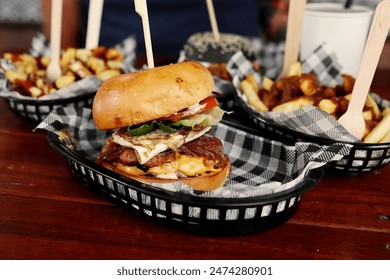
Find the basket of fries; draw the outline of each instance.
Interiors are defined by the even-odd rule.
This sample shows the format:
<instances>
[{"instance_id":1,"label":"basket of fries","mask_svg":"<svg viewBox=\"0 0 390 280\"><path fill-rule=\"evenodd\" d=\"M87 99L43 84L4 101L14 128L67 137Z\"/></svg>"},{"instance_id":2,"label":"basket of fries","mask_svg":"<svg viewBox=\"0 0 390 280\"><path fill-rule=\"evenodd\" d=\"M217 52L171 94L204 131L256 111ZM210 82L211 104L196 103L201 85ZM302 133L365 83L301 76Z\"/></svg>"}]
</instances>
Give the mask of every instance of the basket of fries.
<instances>
[{"instance_id":1,"label":"basket of fries","mask_svg":"<svg viewBox=\"0 0 390 280\"><path fill-rule=\"evenodd\" d=\"M328 167L351 175L373 170L387 165L390 161L390 102L382 99L376 94L370 93L367 98L363 114L366 124L365 136L361 141L348 133L336 120L346 111L355 79L349 75L339 75L337 79L342 79L332 85L325 86L319 81L316 73L303 73L303 64L297 62L291 66L288 76L274 81L251 70L243 75L236 75L233 82L237 90L235 97L236 104L258 128L260 133L267 133L267 137L288 143L294 143L300 141L307 141L324 145L337 142L353 144L353 147L348 155L336 162L329 163Z\"/></svg>"},{"instance_id":2,"label":"basket of fries","mask_svg":"<svg viewBox=\"0 0 390 280\"><path fill-rule=\"evenodd\" d=\"M101 83L113 76L132 71L135 43L135 39L130 37L116 46L109 48L102 46L89 50L81 48L69 48L62 50L60 60L62 74L54 82L47 79L46 70L50 61L49 53L50 49L43 35L39 34L33 38L33 46L39 46L38 50L33 48L27 52L19 54L5 53L0 60L0 96L5 99L10 109L18 116L26 120L34 122L41 122L53 108L64 106L87 107L92 105L94 96Z\"/></svg>"}]
</instances>

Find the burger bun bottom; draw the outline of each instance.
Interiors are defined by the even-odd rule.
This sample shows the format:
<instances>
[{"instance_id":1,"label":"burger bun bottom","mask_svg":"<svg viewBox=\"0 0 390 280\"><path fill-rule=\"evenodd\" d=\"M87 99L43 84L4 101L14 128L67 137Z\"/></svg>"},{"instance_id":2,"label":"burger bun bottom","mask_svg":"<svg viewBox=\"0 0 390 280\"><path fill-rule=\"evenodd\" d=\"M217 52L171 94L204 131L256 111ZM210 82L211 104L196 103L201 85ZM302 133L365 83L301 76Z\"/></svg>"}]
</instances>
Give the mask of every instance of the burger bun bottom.
<instances>
[{"instance_id":1,"label":"burger bun bottom","mask_svg":"<svg viewBox=\"0 0 390 280\"><path fill-rule=\"evenodd\" d=\"M175 179L166 179L154 177L146 176L137 176L131 175L115 167L115 165L110 164L103 162L98 162L98 164L120 174L140 182L148 184L154 183L161 184L170 184L178 182L181 182L193 188L198 191L208 191L216 189L224 185L230 173L231 166L230 165L230 161L228 160L224 168L219 172L214 174L208 175L199 176L191 177L186 177Z\"/></svg>"}]
</instances>

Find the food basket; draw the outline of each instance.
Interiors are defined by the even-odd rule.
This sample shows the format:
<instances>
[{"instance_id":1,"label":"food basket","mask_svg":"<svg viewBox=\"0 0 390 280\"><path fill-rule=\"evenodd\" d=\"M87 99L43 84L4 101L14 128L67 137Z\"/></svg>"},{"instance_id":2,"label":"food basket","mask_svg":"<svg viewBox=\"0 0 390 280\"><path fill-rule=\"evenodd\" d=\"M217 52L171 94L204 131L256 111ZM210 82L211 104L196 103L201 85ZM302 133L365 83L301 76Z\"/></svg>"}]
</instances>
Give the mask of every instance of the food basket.
<instances>
[{"instance_id":1,"label":"food basket","mask_svg":"<svg viewBox=\"0 0 390 280\"><path fill-rule=\"evenodd\" d=\"M4 98L12 112L19 117L30 122L37 123L43 121L52 110L59 107L65 107L69 106L80 107L91 107L93 102L94 97L96 92L90 92L82 95L71 96L67 98L47 100L31 99L25 99L9 97L4 97Z\"/></svg>"},{"instance_id":2,"label":"food basket","mask_svg":"<svg viewBox=\"0 0 390 280\"><path fill-rule=\"evenodd\" d=\"M329 162L326 167L331 170L347 175L358 175L364 172L370 171L381 168L389 164L390 160L390 143L368 144L370 143L338 141L328 138L309 135L262 118L260 114L246 103L246 102L236 94L235 99L236 105L242 110L241 115L245 115L258 129L257 134L262 135L270 139L274 139L290 145L300 141L316 143L322 145L330 145L334 143L340 143L351 144L352 146L350 153L338 161Z\"/></svg>"},{"instance_id":3,"label":"food basket","mask_svg":"<svg viewBox=\"0 0 390 280\"><path fill-rule=\"evenodd\" d=\"M324 164L330 160L337 160L350 151L348 146L336 144L326 148L306 143L289 146L254 135L252 130L226 120L214 127L211 133L222 140L226 154L229 158L232 166L231 173L224 187L208 192L198 192L182 183L168 184L144 184L130 179L100 166L94 162L102 144L113 132L97 130L93 123L90 110L86 108L79 110L72 108L59 108L54 111L36 128L48 130L48 140L52 147L64 156L72 173L87 186L101 193L106 198L148 219L180 229L200 234L233 235L252 233L272 228L286 222L298 209L304 193L316 185L322 178Z\"/></svg>"},{"instance_id":4,"label":"food basket","mask_svg":"<svg viewBox=\"0 0 390 280\"><path fill-rule=\"evenodd\" d=\"M287 114L281 113L257 112L249 103L247 99L240 89L240 81L246 77L249 73L255 72L239 52L229 61L230 66L234 69L233 83L236 89L234 96L235 105L245 122L250 122L254 124L258 130L257 134L286 143L291 145L300 141L315 143L321 145L330 145L334 143L342 143L351 145L350 153L343 158L336 162L328 162L327 167L332 170L339 171L343 174L354 175L380 168L390 163L390 143L367 144L360 141L350 134L334 119L328 114L313 106L308 106ZM331 84L336 85L341 79L339 67L333 57L325 46L316 50L307 60L309 62L302 62L302 70L307 73L315 73L321 81L325 81L324 84ZM381 110L390 106L390 102L382 99L377 94L371 94ZM258 79L262 79L259 75Z\"/></svg>"},{"instance_id":5,"label":"food basket","mask_svg":"<svg viewBox=\"0 0 390 280\"><path fill-rule=\"evenodd\" d=\"M237 198L225 199L197 197L189 195L155 189L142 183L127 178L104 168L84 159L61 144L56 134L48 133L48 139L53 148L60 152L66 159L72 174L82 181L86 186L100 193L107 199L141 216L159 223L179 229L201 234L222 235L238 235L252 233L269 229L285 222L298 210L301 199L304 193L309 190L319 182L323 174L323 168L311 170L306 179L291 190L272 195L265 195L260 198ZM236 217L228 218L232 213Z\"/></svg>"}]
</instances>

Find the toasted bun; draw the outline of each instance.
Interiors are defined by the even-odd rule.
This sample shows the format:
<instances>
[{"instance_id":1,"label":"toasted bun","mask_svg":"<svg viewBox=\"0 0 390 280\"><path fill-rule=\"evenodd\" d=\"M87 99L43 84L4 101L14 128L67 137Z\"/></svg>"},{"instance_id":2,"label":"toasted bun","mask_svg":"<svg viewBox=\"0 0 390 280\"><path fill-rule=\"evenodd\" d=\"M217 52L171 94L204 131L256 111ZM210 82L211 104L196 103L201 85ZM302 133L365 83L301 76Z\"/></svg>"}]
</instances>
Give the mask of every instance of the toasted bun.
<instances>
[{"instance_id":1,"label":"toasted bun","mask_svg":"<svg viewBox=\"0 0 390 280\"><path fill-rule=\"evenodd\" d=\"M147 184L154 183L166 184L178 182L182 182L195 189L199 191L208 191L216 189L224 185L230 173L230 162L226 156L227 163L223 169L218 173L212 175L208 175L192 177L188 177L176 179L165 179L146 176L137 176L131 175L117 168L114 165L101 161L97 163L111 170L130 178Z\"/></svg>"},{"instance_id":2,"label":"toasted bun","mask_svg":"<svg viewBox=\"0 0 390 280\"><path fill-rule=\"evenodd\" d=\"M133 125L142 123L172 114L199 102L210 95L214 88L214 82L213 78L209 72L204 66L197 62L183 62L120 75L112 78L103 83L97 92L93 104L93 118L96 125L99 129L113 129L128 125Z\"/></svg>"},{"instance_id":3,"label":"toasted bun","mask_svg":"<svg viewBox=\"0 0 390 280\"><path fill-rule=\"evenodd\" d=\"M223 33L220 34L220 40L216 40L211 32L199 32L201 33L196 33L190 36L184 46L184 53L187 60L193 60L214 63L226 63L236 52L241 51L249 60L255 60L255 52L250 42L247 38L235 34Z\"/></svg>"}]
</instances>

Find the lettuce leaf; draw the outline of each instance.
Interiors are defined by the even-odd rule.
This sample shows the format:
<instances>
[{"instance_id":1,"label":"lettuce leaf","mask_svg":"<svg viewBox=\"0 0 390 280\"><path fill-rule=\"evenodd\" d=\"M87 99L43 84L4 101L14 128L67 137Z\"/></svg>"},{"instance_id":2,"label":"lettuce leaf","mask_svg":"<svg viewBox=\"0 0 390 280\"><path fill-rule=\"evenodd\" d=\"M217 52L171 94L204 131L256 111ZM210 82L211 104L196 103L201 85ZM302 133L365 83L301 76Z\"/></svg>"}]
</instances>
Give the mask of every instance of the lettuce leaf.
<instances>
[{"instance_id":1,"label":"lettuce leaf","mask_svg":"<svg viewBox=\"0 0 390 280\"><path fill-rule=\"evenodd\" d=\"M194 115L169 124L171 126L181 126L192 127L198 124L208 126L216 125L217 124L222 120L223 116L226 112L219 107L217 106L203 113Z\"/></svg>"},{"instance_id":2,"label":"lettuce leaf","mask_svg":"<svg viewBox=\"0 0 390 280\"><path fill-rule=\"evenodd\" d=\"M158 122L154 121L138 126L130 126L126 129L128 133L134 136L141 136L146 134L158 128L165 132L170 133L175 132L183 127L193 127L198 124L206 126L210 126L218 124L222 120L223 116L226 112L217 106L213 108L203 113L202 113L187 117L175 122Z\"/></svg>"}]
</instances>

